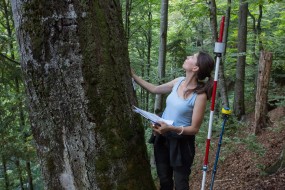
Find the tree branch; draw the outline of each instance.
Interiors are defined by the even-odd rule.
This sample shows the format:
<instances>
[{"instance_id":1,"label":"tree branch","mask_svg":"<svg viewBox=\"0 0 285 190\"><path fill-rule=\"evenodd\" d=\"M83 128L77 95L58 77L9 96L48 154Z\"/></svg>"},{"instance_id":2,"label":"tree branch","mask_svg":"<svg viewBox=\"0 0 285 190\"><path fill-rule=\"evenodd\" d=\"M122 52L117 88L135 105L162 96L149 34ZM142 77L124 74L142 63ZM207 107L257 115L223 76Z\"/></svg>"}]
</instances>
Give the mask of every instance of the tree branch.
<instances>
[{"instance_id":1,"label":"tree branch","mask_svg":"<svg viewBox=\"0 0 285 190\"><path fill-rule=\"evenodd\" d=\"M8 59L7 60L20 65L20 62L18 62L12 59L1 53L0 52L0 57L3 57L4 59Z\"/></svg>"}]
</instances>

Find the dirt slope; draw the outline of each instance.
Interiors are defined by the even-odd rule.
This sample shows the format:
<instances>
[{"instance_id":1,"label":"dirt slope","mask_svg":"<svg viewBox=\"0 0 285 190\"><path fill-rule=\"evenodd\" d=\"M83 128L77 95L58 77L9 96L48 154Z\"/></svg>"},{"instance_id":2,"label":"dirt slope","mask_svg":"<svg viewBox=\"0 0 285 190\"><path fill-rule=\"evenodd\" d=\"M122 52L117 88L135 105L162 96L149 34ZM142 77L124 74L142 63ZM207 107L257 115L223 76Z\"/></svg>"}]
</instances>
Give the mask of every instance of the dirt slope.
<instances>
[{"instance_id":1,"label":"dirt slope","mask_svg":"<svg viewBox=\"0 0 285 190\"><path fill-rule=\"evenodd\" d=\"M256 139L258 143L248 143L253 141L254 136L248 137L251 132L251 124L253 120L253 114L249 115L246 120L248 126L242 128L243 130L233 136L227 136L227 132L225 130L224 138L235 138L235 136L243 142L245 138L247 143L239 142L222 144L222 149L220 153L220 159L218 163L217 172L215 178L214 189L219 190L285 190L285 169L283 169L274 174L266 175L263 171L277 161L280 156L280 154L285 145L285 107L279 107L268 113L273 124L271 127L264 130L262 132ZM195 161L191 176L190 183L191 190L197 190L201 189L203 158L204 160L204 148L201 150L197 150ZM216 137L211 144L213 144L210 150L209 161L209 166L207 174L207 178L206 189L210 189L213 163L214 163L218 138Z\"/></svg>"}]
</instances>

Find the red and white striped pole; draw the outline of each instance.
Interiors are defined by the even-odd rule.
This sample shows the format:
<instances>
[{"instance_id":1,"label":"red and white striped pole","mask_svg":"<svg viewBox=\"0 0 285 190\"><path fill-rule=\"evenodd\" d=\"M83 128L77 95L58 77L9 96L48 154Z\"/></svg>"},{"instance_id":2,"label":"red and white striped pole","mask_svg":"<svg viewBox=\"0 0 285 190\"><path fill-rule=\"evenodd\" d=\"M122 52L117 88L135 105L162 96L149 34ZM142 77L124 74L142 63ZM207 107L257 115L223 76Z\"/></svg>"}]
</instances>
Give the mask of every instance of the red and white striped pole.
<instances>
[{"instance_id":1,"label":"red and white striped pole","mask_svg":"<svg viewBox=\"0 0 285 190\"><path fill-rule=\"evenodd\" d=\"M225 16L223 16L220 25L220 30L218 42L215 43L215 47L214 52L216 55L216 59L215 72L213 88L212 95L210 112L209 125L208 130L208 134L206 144L206 148L204 160L203 169L203 174L201 190L204 190L205 188L206 178L206 174L208 167L208 161L210 145L210 141L211 137L213 120L214 113L214 109L216 97L217 83L218 79L219 67L221 57L223 52L224 52L225 46L223 42L222 43L223 39L224 26Z\"/></svg>"}]
</instances>

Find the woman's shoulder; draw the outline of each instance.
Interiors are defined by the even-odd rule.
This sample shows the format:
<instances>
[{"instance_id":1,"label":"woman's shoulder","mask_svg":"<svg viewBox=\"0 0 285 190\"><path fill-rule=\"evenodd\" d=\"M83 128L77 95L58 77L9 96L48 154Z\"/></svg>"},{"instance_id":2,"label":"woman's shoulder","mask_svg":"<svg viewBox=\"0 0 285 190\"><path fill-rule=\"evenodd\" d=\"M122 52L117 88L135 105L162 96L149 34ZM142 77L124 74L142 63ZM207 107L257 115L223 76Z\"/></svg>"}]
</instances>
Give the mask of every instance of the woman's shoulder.
<instances>
[{"instance_id":1,"label":"woman's shoulder","mask_svg":"<svg viewBox=\"0 0 285 190\"><path fill-rule=\"evenodd\" d=\"M184 80L186 78L182 76L180 77L176 77L178 78L174 79L175 83L178 82L180 82Z\"/></svg>"},{"instance_id":2,"label":"woman's shoulder","mask_svg":"<svg viewBox=\"0 0 285 190\"><path fill-rule=\"evenodd\" d=\"M184 80L185 77L178 77L169 82L172 83L174 85L178 82L182 82L180 81Z\"/></svg>"},{"instance_id":3,"label":"woman's shoulder","mask_svg":"<svg viewBox=\"0 0 285 190\"><path fill-rule=\"evenodd\" d=\"M184 80L186 78L183 76L181 76L175 79L179 80Z\"/></svg>"},{"instance_id":4,"label":"woman's shoulder","mask_svg":"<svg viewBox=\"0 0 285 190\"><path fill-rule=\"evenodd\" d=\"M196 94L197 97L195 98L199 101L207 101L207 95L204 91L203 93Z\"/></svg>"}]
</instances>

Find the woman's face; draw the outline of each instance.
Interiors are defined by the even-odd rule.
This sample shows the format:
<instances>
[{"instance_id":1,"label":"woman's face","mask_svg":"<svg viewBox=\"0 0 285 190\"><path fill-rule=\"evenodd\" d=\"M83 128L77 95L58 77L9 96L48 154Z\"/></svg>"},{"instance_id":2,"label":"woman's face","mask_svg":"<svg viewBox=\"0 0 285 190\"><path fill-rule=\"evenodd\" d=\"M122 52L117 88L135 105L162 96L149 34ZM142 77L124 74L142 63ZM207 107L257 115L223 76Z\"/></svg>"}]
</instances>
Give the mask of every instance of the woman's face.
<instances>
[{"instance_id":1,"label":"woman's face","mask_svg":"<svg viewBox=\"0 0 285 190\"><path fill-rule=\"evenodd\" d=\"M191 56L187 56L186 60L184 61L183 68L184 69L187 71L190 71L196 66L197 62L198 53L195 54Z\"/></svg>"}]
</instances>

